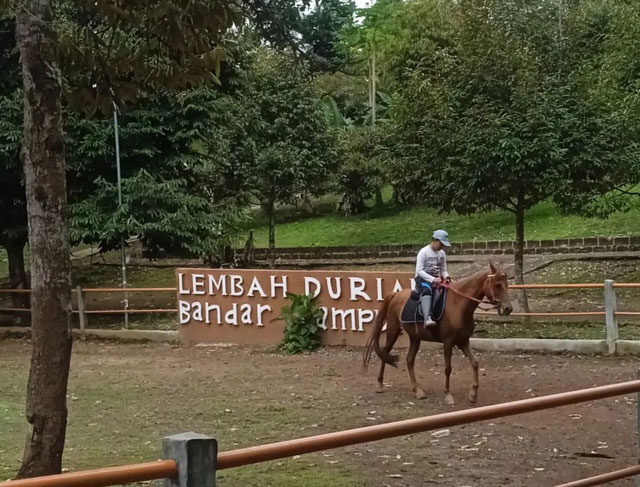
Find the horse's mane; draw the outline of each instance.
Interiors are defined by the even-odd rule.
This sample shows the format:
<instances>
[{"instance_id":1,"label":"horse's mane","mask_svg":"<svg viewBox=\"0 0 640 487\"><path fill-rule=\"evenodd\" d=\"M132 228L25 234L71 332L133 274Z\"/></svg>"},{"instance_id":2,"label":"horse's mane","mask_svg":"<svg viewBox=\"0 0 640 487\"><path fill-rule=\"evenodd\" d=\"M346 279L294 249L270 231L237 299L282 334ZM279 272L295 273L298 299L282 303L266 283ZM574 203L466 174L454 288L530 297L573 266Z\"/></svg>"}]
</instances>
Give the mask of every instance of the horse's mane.
<instances>
[{"instance_id":1,"label":"horse's mane","mask_svg":"<svg viewBox=\"0 0 640 487\"><path fill-rule=\"evenodd\" d=\"M471 275L464 278L458 280L452 283L452 287L458 288L466 286L466 285L476 281L476 280L480 280L481 276L483 278L490 274L489 270L485 269L481 269L483 270L478 271Z\"/></svg>"}]
</instances>

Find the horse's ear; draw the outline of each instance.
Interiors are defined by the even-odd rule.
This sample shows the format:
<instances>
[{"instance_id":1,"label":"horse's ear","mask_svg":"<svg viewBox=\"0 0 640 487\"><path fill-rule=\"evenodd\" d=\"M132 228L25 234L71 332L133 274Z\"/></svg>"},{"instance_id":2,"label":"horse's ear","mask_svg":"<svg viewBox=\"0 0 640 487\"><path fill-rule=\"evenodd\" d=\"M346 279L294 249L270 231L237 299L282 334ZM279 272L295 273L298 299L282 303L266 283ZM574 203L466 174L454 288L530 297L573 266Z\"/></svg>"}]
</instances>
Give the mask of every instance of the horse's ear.
<instances>
[{"instance_id":1,"label":"horse's ear","mask_svg":"<svg viewBox=\"0 0 640 487\"><path fill-rule=\"evenodd\" d=\"M493 261L490 261L489 264L490 269L492 274L496 274L497 270L496 266L494 265Z\"/></svg>"}]
</instances>

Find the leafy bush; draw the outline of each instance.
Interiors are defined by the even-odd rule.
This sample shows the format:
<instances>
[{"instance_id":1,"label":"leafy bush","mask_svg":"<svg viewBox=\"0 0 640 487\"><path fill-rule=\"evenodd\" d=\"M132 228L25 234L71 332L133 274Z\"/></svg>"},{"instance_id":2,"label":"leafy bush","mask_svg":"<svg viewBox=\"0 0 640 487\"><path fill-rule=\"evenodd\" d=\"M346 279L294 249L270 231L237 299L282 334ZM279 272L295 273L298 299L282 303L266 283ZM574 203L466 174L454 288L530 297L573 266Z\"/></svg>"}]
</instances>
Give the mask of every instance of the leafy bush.
<instances>
[{"instance_id":1,"label":"leafy bush","mask_svg":"<svg viewBox=\"0 0 640 487\"><path fill-rule=\"evenodd\" d=\"M353 128L342 131L339 137L340 163L334 177L334 191L342 197L339 206L340 212L347 216L362 213L366 210L365 200L371 198L377 189L383 185L384 181L385 150L381 142L381 128Z\"/></svg>"},{"instance_id":2,"label":"leafy bush","mask_svg":"<svg viewBox=\"0 0 640 487\"><path fill-rule=\"evenodd\" d=\"M314 303L315 299L307 295L301 295L289 294L288 298L291 302L290 306L283 307L281 316L278 319L285 319L285 324L283 341L279 346L279 350L290 355L316 350L320 345L320 330L318 323L322 317L322 310Z\"/></svg>"}]
</instances>

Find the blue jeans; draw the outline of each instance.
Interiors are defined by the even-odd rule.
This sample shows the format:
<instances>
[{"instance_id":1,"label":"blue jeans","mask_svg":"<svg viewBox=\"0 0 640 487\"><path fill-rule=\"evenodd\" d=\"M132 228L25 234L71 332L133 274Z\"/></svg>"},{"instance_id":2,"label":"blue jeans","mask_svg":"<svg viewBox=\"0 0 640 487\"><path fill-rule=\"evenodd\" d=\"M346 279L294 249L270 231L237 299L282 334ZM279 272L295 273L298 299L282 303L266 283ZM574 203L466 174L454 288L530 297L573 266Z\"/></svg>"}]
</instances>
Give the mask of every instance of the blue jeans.
<instances>
[{"instance_id":1,"label":"blue jeans","mask_svg":"<svg viewBox=\"0 0 640 487\"><path fill-rule=\"evenodd\" d=\"M421 295L432 295L433 293L433 289L432 284L425 280L420 277L416 277L416 291Z\"/></svg>"},{"instance_id":2,"label":"blue jeans","mask_svg":"<svg viewBox=\"0 0 640 487\"><path fill-rule=\"evenodd\" d=\"M426 324L427 318L431 316L432 301L433 291L432 284L417 276L416 281L416 289L420 296L420 305Z\"/></svg>"}]
</instances>

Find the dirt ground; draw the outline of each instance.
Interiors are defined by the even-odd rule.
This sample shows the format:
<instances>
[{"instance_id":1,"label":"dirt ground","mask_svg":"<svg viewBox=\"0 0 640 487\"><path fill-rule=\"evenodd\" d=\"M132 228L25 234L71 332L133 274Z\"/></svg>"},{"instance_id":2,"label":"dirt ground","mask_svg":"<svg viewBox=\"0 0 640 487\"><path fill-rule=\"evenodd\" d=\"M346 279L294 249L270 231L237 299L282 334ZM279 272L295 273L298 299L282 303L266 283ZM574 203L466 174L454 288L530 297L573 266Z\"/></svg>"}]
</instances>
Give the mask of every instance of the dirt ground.
<instances>
[{"instance_id":1,"label":"dirt ground","mask_svg":"<svg viewBox=\"0 0 640 487\"><path fill-rule=\"evenodd\" d=\"M387 371L387 392L380 395L373 391L379 361L375 360L367 375L361 375L361 351L338 348L325 349L310 355L289 357L277 355L271 349L230 347L187 347L96 342L75 343L69 394L70 418L65 466L70 470L152 460L160 456L160 438L165 435L190 430L210 434L219 440L221 451L297 437L427 415L470 407L464 399L471 382L469 366L460 353L455 357L452 389L458 404L453 408L443 405L443 360L440 352L420 351L416 371L429 396L420 402L410 394L405 366ZM453 428L441 435L423 433L221 472L218 479L221 486L417 486L548 486L629 466L637 462L636 396L626 396ZM561 355L484 354L479 354L482 371L479 406L633 379L639 364L632 359ZM23 410L30 346L27 341L0 340L0 478L10 478L19 464L25 433ZM614 485L634 485L630 479Z\"/></svg>"}]
</instances>

